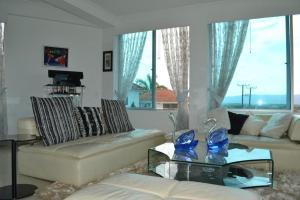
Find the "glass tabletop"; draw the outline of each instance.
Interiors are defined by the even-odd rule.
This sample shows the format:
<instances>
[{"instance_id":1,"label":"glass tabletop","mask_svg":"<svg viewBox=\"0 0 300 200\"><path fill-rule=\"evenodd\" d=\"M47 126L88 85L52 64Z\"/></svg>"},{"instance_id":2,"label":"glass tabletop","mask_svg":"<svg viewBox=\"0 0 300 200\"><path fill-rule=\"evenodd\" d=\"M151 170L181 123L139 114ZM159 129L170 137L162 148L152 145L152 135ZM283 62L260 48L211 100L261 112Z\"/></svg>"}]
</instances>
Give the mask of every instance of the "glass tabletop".
<instances>
[{"instance_id":1,"label":"glass tabletop","mask_svg":"<svg viewBox=\"0 0 300 200\"><path fill-rule=\"evenodd\" d=\"M272 160L272 156L270 150L266 149L253 148L243 149L236 148L228 149L227 153L211 153L207 151L206 143L200 141L197 146L192 150L175 150L173 143L165 143L156 147L150 149L150 150L162 153L169 157L171 161L185 162L198 163L210 165L214 165L221 166L238 162L255 161L255 160L259 161L264 160Z\"/></svg>"},{"instance_id":2,"label":"glass tabletop","mask_svg":"<svg viewBox=\"0 0 300 200\"><path fill-rule=\"evenodd\" d=\"M35 135L23 134L16 134L14 135L1 135L0 137L0 141L13 141L11 140L18 142L33 141L38 139Z\"/></svg>"}]
</instances>

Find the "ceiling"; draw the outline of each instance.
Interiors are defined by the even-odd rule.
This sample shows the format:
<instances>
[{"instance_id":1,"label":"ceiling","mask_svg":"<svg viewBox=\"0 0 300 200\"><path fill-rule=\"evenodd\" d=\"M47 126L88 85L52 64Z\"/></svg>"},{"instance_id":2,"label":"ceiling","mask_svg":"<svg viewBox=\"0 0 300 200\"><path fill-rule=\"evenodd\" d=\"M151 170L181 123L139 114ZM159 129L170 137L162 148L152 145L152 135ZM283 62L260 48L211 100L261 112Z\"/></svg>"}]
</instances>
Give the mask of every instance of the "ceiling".
<instances>
[{"instance_id":1,"label":"ceiling","mask_svg":"<svg viewBox=\"0 0 300 200\"><path fill-rule=\"evenodd\" d=\"M209 3L223 0L22 0L27 1L37 2L41 1L71 14L80 18L101 28L111 27L116 25L122 16L140 13L179 7L197 4L202 3Z\"/></svg>"},{"instance_id":2,"label":"ceiling","mask_svg":"<svg viewBox=\"0 0 300 200\"><path fill-rule=\"evenodd\" d=\"M95 3L96 3L103 8L108 11L117 16L127 15L132 14L136 14L136 13L152 11L165 9L178 7L196 4L199 3L205 3L219 1L221 0L91 0Z\"/></svg>"}]
</instances>

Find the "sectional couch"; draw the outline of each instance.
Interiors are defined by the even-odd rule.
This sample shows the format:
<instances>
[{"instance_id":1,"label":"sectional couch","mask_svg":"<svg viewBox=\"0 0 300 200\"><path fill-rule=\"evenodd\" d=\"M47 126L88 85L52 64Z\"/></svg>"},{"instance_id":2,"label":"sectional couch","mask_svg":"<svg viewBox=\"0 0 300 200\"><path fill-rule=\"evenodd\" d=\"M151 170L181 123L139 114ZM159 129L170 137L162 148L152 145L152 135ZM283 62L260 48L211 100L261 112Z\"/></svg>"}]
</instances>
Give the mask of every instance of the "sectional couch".
<instances>
[{"instance_id":1,"label":"sectional couch","mask_svg":"<svg viewBox=\"0 0 300 200\"><path fill-rule=\"evenodd\" d=\"M234 143L238 143L246 145L251 148L251 147L256 148L266 148L271 150L274 161L275 167L275 171L289 170L300 170L300 116L294 114L290 123L287 131L287 135L283 137L278 139L262 136L246 135L240 134L236 135L228 134L229 142ZM204 141L208 131L203 131L204 127L196 130L197 134L196 133L196 138L200 141ZM256 116L265 121L268 121L272 115L270 114L264 114L256 115ZM166 139L170 141L171 139L171 134L166 135ZM176 132L176 136L180 135L183 131Z\"/></svg>"},{"instance_id":2,"label":"sectional couch","mask_svg":"<svg viewBox=\"0 0 300 200\"><path fill-rule=\"evenodd\" d=\"M72 184L80 186L96 179L100 179L111 172L136 162L147 157L147 149L159 145L165 141L165 135L162 131L156 130L136 129L132 131L115 134L108 134L100 136L93 136L82 138L76 140L49 146L45 146L40 142L33 145L24 145L19 147L18 156L18 166L20 174L51 181L59 181L65 183ZM23 118L18 120L18 134L37 134L38 132L36 128L35 121L33 117Z\"/></svg>"},{"instance_id":3,"label":"sectional couch","mask_svg":"<svg viewBox=\"0 0 300 200\"><path fill-rule=\"evenodd\" d=\"M171 135L158 130L149 130L138 129L131 131L122 133L82 138L78 140L46 147L40 143L33 145L20 146L18 154L19 170L21 174L52 181L60 181L66 183L74 184L78 186L89 182L98 178L101 178L113 171L147 157L147 149L165 142L166 140L170 139ZM269 148L272 152L275 164L275 170L300 170L300 116L294 115L289 127L287 136L283 138L277 139L262 136L242 135L233 135L229 134L229 141L244 144L250 147L261 148ZM23 118L18 120L18 133L23 134L38 134L33 116L28 118ZM197 132L196 138L201 141L205 141L205 135L200 128ZM267 121L271 115L260 115L259 117ZM178 135L184 131L180 131L176 134Z\"/></svg>"}]
</instances>

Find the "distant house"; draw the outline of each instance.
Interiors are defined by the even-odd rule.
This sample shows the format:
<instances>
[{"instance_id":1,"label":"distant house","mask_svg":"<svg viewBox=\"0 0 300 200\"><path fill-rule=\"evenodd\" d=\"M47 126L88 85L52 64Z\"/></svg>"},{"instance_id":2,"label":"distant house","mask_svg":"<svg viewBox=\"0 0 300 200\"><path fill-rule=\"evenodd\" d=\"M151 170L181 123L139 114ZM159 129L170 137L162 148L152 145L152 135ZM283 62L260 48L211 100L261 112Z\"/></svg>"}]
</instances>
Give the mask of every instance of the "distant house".
<instances>
[{"instance_id":1,"label":"distant house","mask_svg":"<svg viewBox=\"0 0 300 200\"><path fill-rule=\"evenodd\" d=\"M178 106L178 102L177 104L175 92L166 88L156 88L156 98L155 96L156 109L176 109ZM151 109L152 97L151 92L144 92L140 97L140 107L148 108L150 107Z\"/></svg>"},{"instance_id":2,"label":"distant house","mask_svg":"<svg viewBox=\"0 0 300 200\"><path fill-rule=\"evenodd\" d=\"M137 84L133 84L132 88L129 92L125 103L126 107L130 107L134 108L135 107L139 107L140 103L140 93L143 89L139 86Z\"/></svg>"},{"instance_id":3,"label":"distant house","mask_svg":"<svg viewBox=\"0 0 300 200\"><path fill-rule=\"evenodd\" d=\"M178 106L178 104L176 100L176 96L174 91L168 89L162 88L157 88L156 91L156 108L159 109L176 109Z\"/></svg>"},{"instance_id":4,"label":"distant house","mask_svg":"<svg viewBox=\"0 0 300 200\"><path fill-rule=\"evenodd\" d=\"M132 108L136 107L143 108L152 108L152 92L150 91L145 91L143 88L136 84L133 84L132 88L130 91L126 100L126 107L130 107ZM174 91L170 90L167 88L156 88L156 98L155 96L156 109L175 109L179 106L176 100L176 96Z\"/></svg>"}]
</instances>

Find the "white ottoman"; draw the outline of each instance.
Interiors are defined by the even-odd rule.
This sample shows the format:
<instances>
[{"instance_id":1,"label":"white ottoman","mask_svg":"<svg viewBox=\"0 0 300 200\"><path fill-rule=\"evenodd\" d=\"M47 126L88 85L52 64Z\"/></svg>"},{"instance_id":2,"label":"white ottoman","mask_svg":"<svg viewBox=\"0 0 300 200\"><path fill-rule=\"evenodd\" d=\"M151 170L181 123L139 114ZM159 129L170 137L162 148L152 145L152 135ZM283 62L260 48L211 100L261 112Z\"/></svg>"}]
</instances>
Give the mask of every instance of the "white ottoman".
<instances>
[{"instance_id":1,"label":"white ottoman","mask_svg":"<svg viewBox=\"0 0 300 200\"><path fill-rule=\"evenodd\" d=\"M129 174L127 173L114 176L104 180L97 184L89 186L69 196L66 200L139 200L214 200L261 200L260 196L252 192L240 189L233 188L209 184L197 182L178 181L156 177L134 174Z\"/></svg>"}]
</instances>

